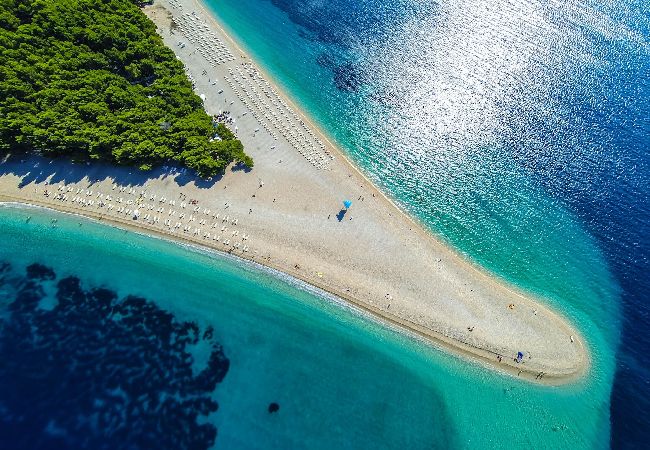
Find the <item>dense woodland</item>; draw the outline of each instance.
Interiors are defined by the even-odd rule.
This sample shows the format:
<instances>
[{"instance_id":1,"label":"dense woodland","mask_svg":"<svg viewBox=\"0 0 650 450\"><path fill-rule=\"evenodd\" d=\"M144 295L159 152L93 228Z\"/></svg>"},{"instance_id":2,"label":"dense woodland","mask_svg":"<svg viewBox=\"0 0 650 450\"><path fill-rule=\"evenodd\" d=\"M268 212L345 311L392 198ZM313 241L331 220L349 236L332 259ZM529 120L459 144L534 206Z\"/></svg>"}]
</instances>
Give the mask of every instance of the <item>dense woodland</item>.
<instances>
[{"instance_id":1,"label":"dense woodland","mask_svg":"<svg viewBox=\"0 0 650 450\"><path fill-rule=\"evenodd\" d=\"M193 169L202 177L217 175L232 161L252 167L252 160L244 153L242 144L222 125L215 127L203 108L201 100L194 92L181 63L156 33L155 26L138 7L141 2L133 0L0 0L0 154L19 151L32 152L52 157L64 155L77 159L105 160L120 164L136 165L144 171L164 162L174 161Z\"/></svg>"}]
</instances>

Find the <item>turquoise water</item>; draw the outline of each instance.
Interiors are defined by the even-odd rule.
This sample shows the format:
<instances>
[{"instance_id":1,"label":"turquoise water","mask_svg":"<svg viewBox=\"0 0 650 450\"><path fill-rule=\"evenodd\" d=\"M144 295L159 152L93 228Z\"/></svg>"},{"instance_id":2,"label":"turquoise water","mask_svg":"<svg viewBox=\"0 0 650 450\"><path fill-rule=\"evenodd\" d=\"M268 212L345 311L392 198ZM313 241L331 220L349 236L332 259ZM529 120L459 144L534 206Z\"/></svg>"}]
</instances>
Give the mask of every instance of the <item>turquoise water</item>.
<instances>
[{"instance_id":1,"label":"turquoise water","mask_svg":"<svg viewBox=\"0 0 650 450\"><path fill-rule=\"evenodd\" d=\"M636 446L647 441L650 393L644 388L650 380L646 362L647 320L649 194L647 189L649 113L643 99L648 99L650 10L640 1L570 4L468 0L429 2L258 0L204 2L232 35L375 183L442 239L479 264L520 287L541 296L576 324L589 341L594 365L579 400L601 412L583 417L581 425L592 437L571 444L583 446ZM489 429L520 424L529 411L514 409L501 416L491 416ZM468 420L455 430L464 437L475 431ZM546 409L553 398L542 399L538 407ZM447 380L437 384L446 391Z\"/></svg>"},{"instance_id":2,"label":"turquoise water","mask_svg":"<svg viewBox=\"0 0 650 450\"><path fill-rule=\"evenodd\" d=\"M451 448L584 448L607 446L608 387L602 356L595 354L596 368L582 384L554 389L529 385L457 359L382 326L290 280L283 279L257 267L226 256L211 254L49 210L5 206L0 209L0 227L3 231L0 262L10 262L13 275L24 273L25 267L36 262L53 269L58 279L70 276L78 277L84 289L103 287L121 298L130 295L142 296L181 321L196 322L202 330L211 325L231 367L213 393L220 409L199 420L218 427L216 447L229 448ZM589 337L601 335L587 316L576 309L573 314ZM207 350L199 345L192 349L194 365L205 364ZM52 288L46 286L42 308L53 308ZM12 284L2 286L4 306L12 296ZM265 408L271 401L280 404L279 413L269 414ZM166 434L159 434L160 448L166 448Z\"/></svg>"}]
</instances>

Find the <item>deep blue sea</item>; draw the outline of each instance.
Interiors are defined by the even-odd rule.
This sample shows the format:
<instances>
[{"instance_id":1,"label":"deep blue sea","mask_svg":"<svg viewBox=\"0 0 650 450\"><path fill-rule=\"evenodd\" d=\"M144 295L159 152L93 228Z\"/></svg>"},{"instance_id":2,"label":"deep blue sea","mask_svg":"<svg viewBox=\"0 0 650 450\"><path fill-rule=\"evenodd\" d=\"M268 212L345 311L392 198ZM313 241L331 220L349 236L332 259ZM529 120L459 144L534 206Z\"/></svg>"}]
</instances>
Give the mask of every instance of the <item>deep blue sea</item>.
<instances>
[{"instance_id":1,"label":"deep blue sea","mask_svg":"<svg viewBox=\"0 0 650 450\"><path fill-rule=\"evenodd\" d=\"M442 239L494 273L543 298L581 329L591 349L592 369L583 381L557 388L530 385L461 360L383 326L290 279L222 255L210 254L52 211L3 206L0 215L0 448L171 448L466 448L551 449L646 448L650 439L650 266L650 5L641 1L590 2L471 0L431 2L390 1L205 0L229 31L378 185Z\"/></svg>"}]
</instances>

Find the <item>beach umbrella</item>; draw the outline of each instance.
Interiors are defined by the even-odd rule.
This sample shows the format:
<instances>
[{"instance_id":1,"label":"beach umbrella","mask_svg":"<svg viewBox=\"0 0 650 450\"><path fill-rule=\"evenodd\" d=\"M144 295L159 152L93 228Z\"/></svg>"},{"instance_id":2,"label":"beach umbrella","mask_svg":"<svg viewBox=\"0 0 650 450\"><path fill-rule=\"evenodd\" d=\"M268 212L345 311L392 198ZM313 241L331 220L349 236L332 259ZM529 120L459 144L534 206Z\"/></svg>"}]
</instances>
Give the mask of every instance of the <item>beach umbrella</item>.
<instances>
[{"instance_id":1,"label":"beach umbrella","mask_svg":"<svg viewBox=\"0 0 650 450\"><path fill-rule=\"evenodd\" d=\"M134 218L138 218L140 214L139 210L137 209L133 211L133 214Z\"/></svg>"},{"instance_id":2,"label":"beach umbrella","mask_svg":"<svg viewBox=\"0 0 650 450\"><path fill-rule=\"evenodd\" d=\"M349 200L344 200L343 203L346 209L347 209L351 206L352 202Z\"/></svg>"}]
</instances>

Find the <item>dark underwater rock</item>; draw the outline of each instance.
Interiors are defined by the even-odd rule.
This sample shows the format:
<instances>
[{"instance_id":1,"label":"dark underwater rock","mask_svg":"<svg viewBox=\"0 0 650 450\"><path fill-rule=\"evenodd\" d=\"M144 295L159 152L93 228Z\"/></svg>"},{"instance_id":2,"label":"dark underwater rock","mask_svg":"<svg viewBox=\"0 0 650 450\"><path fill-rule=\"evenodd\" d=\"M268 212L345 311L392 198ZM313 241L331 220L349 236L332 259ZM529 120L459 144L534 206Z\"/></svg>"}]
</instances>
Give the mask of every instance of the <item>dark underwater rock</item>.
<instances>
[{"instance_id":1,"label":"dark underwater rock","mask_svg":"<svg viewBox=\"0 0 650 450\"><path fill-rule=\"evenodd\" d=\"M28 266L26 270L27 272L27 276L29 279L44 280L55 280L56 276L55 272L50 268L39 263L35 263Z\"/></svg>"},{"instance_id":2,"label":"dark underwater rock","mask_svg":"<svg viewBox=\"0 0 650 450\"><path fill-rule=\"evenodd\" d=\"M217 427L200 419L219 410L213 395L214 389L224 378L229 368L229 361L219 343L213 340L214 330L210 327L202 331L197 323L181 321L146 298L131 296L119 299L117 293L107 288L84 289L78 277L67 277L57 282L57 304L50 310L37 307L46 294L40 283L55 278L54 270L41 265L31 265L8 309L9 314L0 323L0 448L23 449L81 448L86 449L206 449L215 445ZM201 341L209 343L210 353L206 367L196 375L192 370L193 358L186 347Z\"/></svg>"}]
</instances>

